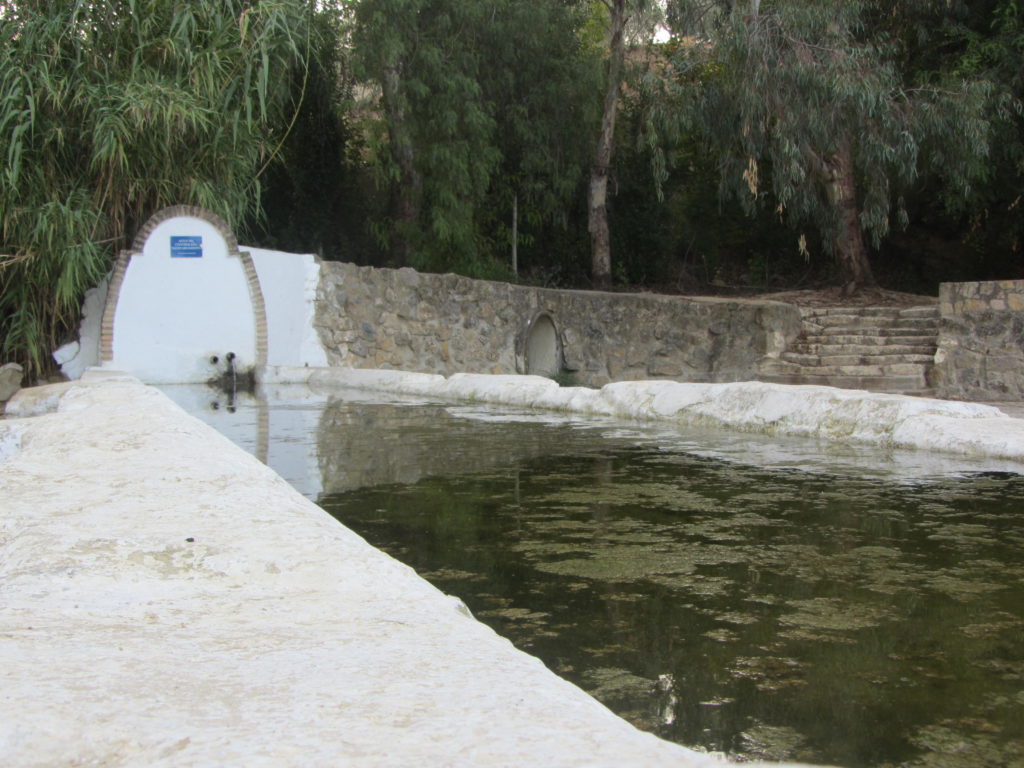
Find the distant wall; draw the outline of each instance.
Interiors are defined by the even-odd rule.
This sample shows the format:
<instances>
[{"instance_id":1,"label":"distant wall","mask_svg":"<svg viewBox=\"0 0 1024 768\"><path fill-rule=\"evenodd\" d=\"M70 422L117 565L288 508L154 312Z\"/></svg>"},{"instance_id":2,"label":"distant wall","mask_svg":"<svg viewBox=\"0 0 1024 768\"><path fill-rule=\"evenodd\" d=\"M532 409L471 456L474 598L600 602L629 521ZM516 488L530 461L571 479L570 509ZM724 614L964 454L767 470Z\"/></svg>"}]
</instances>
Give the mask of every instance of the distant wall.
<instances>
[{"instance_id":1,"label":"distant wall","mask_svg":"<svg viewBox=\"0 0 1024 768\"><path fill-rule=\"evenodd\" d=\"M476 280L454 275L421 274L411 269L381 269L331 262L322 264L315 325L331 365L451 374L455 372L569 374L582 385L598 386L614 380L662 378L704 382L754 379L759 363L778 356L798 334L802 325L797 308L779 302L555 290Z\"/></svg>"},{"instance_id":2,"label":"distant wall","mask_svg":"<svg viewBox=\"0 0 1024 768\"><path fill-rule=\"evenodd\" d=\"M942 284L940 288L940 324L936 363L932 372L932 383L939 397L976 400L1024 400L1024 281L986 281Z\"/></svg>"}]
</instances>

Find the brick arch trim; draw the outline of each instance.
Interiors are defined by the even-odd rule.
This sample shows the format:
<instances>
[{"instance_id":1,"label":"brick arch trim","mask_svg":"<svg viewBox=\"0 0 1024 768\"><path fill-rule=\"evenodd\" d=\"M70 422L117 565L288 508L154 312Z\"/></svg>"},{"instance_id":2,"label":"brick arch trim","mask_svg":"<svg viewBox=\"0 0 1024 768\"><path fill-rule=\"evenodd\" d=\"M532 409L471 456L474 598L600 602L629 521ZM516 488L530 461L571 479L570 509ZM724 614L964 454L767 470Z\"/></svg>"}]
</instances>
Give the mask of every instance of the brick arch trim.
<instances>
[{"instance_id":1,"label":"brick arch trim","mask_svg":"<svg viewBox=\"0 0 1024 768\"><path fill-rule=\"evenodd\" d=\"M256 348L256 366L266 366L268 347L268 329L265 299L251 255L248 251L240 251L236 237L225 220L213 213L196 206L177 205L165 208L155 213L137 233L131 249L120 251L111 274L101 325L100 342L100 362L110 362L113 357L114 324L118 300L126 272L132 258L141 254L148 238L159 224L172 218L185 216L202 219L209 223L224 237L228 250L228 255L239 258L246 276L255 320Z\"/></svg>"}]
</instances>

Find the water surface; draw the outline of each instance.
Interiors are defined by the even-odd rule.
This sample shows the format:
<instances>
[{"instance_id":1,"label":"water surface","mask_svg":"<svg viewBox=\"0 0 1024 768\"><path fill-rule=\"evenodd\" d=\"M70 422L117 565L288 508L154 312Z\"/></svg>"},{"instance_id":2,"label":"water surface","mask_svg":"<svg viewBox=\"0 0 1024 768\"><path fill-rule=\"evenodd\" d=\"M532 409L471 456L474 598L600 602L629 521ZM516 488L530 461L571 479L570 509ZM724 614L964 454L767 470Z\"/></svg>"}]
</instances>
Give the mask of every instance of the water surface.
<instances>
[{"instance_id":1,"label":"water surface","mask_svg":"<svg viewBox=\"0 0 1024 768\"><path fill-rule=\"evenodd\" d=\"M1024 479L1003 465L973 465L949 458L712 432L681 433L660 425L581 420L363 396L322 400L305 411L319 414L319 430L304 443L293 429L287 438L307 451L320 476L315 498L336 518L446 591L463 599L477 617L640 727L685 745L741 758L790 759L850 766L1024 766ZM266 403L239 408L243 421Z\"/></svg>"}]
</instances>

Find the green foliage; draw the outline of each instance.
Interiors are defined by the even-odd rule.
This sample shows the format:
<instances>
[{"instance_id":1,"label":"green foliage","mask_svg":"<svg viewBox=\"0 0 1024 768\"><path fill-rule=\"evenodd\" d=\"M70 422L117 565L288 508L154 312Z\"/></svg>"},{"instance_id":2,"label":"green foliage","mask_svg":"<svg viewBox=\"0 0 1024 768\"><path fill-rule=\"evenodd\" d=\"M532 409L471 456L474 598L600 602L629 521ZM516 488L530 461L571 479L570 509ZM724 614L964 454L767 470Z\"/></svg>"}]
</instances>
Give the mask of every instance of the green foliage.
<instances>
[{"instance_id":1,"label":"green foliage","mask_svg":"<svg viewBox=\"0 0 1024 768\"><path fill-rule=\"evenodd\" d=\"M546 227L565 228L568 224L574 201L583 194L582 185L591 159L589 143L581 140L597 121L600 66L594 50L581 41L578 32L588 17L585 7L542 0L509 0L492 4L494 15L488 29L488 55L481 73L484 96L495 119L495 141L502 159L491 179L479 224L489 250L501 259L510 249L510 223L513 199L518 201L520 264L527 272L550 261L544 234Z\"/></svg>"},{"instance_id":2,"label":"green foliage","mask_svg":"<svg viewBox=\"0 0 1024 768\"><path fill-rule=\"evenodd\" d=\"M648 286L689 293L738 289L783 289L791 287L811 270L795 247L796 237L771 210L759 209L749 217L736 201L716 196L720 171L717 160L700 140L687 137L663 148L671 157L658 189L653 182L648 148L634 142L640 131L646 105L628 100L623 112L614 175L616 191L611 212L613 252L622 277L620 282L633 286Z\"/></svg>"},{"instance_id":3,"label":"green foliage","mask_svg":"<svg viewBox=\"0 0 1024 768\"><path fill-rule=\"evenodd\" d=\"M47 356L76 322L82 294L108 271L111 257L156 210L172 203L201 205L234 223L258 211L260 186L254 178L280 144L281 108L309 26L307 4L301 0L222 0L216 3L185 4L168 0L98 0L89 3L60 0L14 0L4 3L0 15L0 154L5 158L0 196L0 355L26 363L31 376L47 369Z\"/></svg>"},{"instance_id":4,"label":"green foliage","mask_svg":"<svg viewBox=\"0 0 1024 768\"><path fill-rule=\"evenodd\" d=\"M0 357L19 359L36 375L48 368L48 353L72 332L83 292L107 272L112 257L156 209L181 202L207 207L264 244L365 263L393 263L509 280L513 205L517 208L519 279L546 285L587 285L590 268L587 189L601 115L610 13L602 0L229 0L184 4L175 0L0 0ZM800 241L815 255L834 246L844 230L836 206L842 143L852 147L858 227L893 260L926 242L933 256L915 271L895 263L887 274L937 279L945 263L957 279L1024 275L1024 129L1019 102L1024 93L1022 0L822 0L671 0L668 19L676 38L657 55L644 48L660 4L631 1L621 110L608 181L608 209L616 281L702 291L711 283L786 288L829 260L806 261ZM911 237L890 235L909 221ZM650 179L652 153L661 190Z\"/></svg>"},{"instance_id":5,"label":"green foliage","mask_svg":"<svg viewBox=\"0 0 1024 768\"><path fill-rule=\"evenodd\" d=\"M961 227L966 230L965 242L973 251L973 262L982 279L1024 276L1024 158L1024 37L1024 7L1019 0L1001 0L982 4L983 8L972 14L970 27L964 36L967 42L959 63L961 71L971 77L986 76L998 85L1002 119L997 121L988 183L973 189L973 193L962 209Z\"/></svg>"},{"instance_id":6,"label":"green foliage","mask_svg":"<svg viewBox=\"0 0 1024 768\"><path fill-rule=\"evenodd\" d=\"M553 3L545 0L361 0L356 13L354 58L361 76L375 84L380 107L368 111L365 131L381 183L393 192L390 217L373 227L398 263L393 243L397 238L411 245L409 261L419 268L456 271L486 277L506 276L513 199L519 199L521 244L529 246L551 221L565 223L567 203L577 193L587 163L586 146L579 141L593 119L597 66L576 33L586 17L573 3Z\"/></svg>"},{"instance_id":7,"label":"green foliage","mask_svg":"<svg viewBox=\"0 0 1024 768\"><path fill-rule=\"evenodd\" d=\"M431 268L452 251L456 260L469 258L476 252L474 214L500 156L493 143L494 123L483 97L478 75L485 50L481 40L487 21L486 3L451 0L363 0L357 8L354 34L355 60L360 74L379 85L382 110L371 116L371 151L383 179L397 198L391 213L391 226L383 230L389 238L405 240L416 255L416 266Z\"/></svg>"},{"instance_id":8,"label":"green foliage","mask_svg":"<svg viewBox=\"0 0 1024 768\"><path fill-rule=\"evenodd\" d=\"M306 52L308 68L292 70L286 113L294 116L294 122L281 147L280 162L272 164L263 176L262 217L251 217L242 231L248 242L258 242L261 246L294 252L315 253L328 260L362 261L372 245L365 222L378 201L362 155L363 147L353 126L353 93L355 84L352 78L347 37L351 29L351 14L344 0L320 1L316 6Z\"/></svg>"},{"instance_id":9,"label":"green foliage","mask_svg":"<svg viewBox=\"0 0 1024 768\"><path fill-rule=\"evenodd\" d=\"M951 201L963 198L988 171L992 84L983 78L965 79L948 72L907 71L910 30L938 29L923 16L937 13L938 5L925 1L898 3L836 0L814 3L786 0L762 4L759 13L752 13L750 3L715 2L710 4L684 0L673 4L673 18L679 33L700 34L699 41L676 45L670 80L674 109L661 111L660 126L677 134L695 133L703 137L721 163L720 194L739 200L749 212L772 207L796 226L814 228L826 250L852 233L843 230L839 206L840 161L844 144L849 144L856 173L859 225L877 247L893 225L907 223L903 199L927 168L941 169L941 188Z\"/></svg>"}]
</instances>

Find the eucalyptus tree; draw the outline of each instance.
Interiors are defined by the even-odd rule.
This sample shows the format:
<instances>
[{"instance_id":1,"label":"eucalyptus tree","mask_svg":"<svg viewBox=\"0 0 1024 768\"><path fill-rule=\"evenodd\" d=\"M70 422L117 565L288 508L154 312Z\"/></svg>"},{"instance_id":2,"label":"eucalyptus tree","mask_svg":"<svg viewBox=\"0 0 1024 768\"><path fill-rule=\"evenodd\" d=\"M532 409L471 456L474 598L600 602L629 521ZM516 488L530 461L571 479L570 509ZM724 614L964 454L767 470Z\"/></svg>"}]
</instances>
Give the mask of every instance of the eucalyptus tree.
<instances>
[{"instance_id":1,"label":"eucalyptus tree","mask_svg":"<svg viewBox=\"0 0 1024 768\"><path fill-rule=\"evenodd\" d=\"M592 282L596 288L608 288L611 284L611 240L608 219L608 184L614 150L615 126L620 103L626 60L627 42L633 47L642 46L652 38L659 17L660 5L652 0L600 0L606 17L607 61L604 83L602 113L590 175L588 194L588 229L591 238ZM627 30L632 32L632 40L627 40Z\"/></svg>"},{"instance_id":2,"label":"eucalyptus tree","mask_svg":"<svg viewBox=\"0 0 1024 768\"><path fill-rule=\"evenodd\" d=\"M364 222L374 202L367 176L357 133L353 130L352 95L354 84L350 63L351 8L347 0L317 0L307 52L308 66L293 69L290 80L291 96L286 106L291 126L279 152L280 161L272 164L262 178L262 214L239 231L251 243L296 252L314 252L324 259L361 260L372 248Z\"/></svg>"},{"instance_id":3,"label":"eucalyptus tree","mask_svg":"<svg viewBox=\"0 0 1024 768\"><path fill-rule=\"evenodd\" d=\"M596 121L598 105L594 97L600 90L600 56L586 40L584 30L591 19L589 4L583 1L555 2L548 0L491 0L492 13L485 42L487 52L480 74L484 97L495 120L494 140L502 156L492 176L480 222L484 242L499 254L507 242L514 248L518 240L524 247L523 263L528 268L561 271L566 254L544 239L547 232L567 229L579 204L590 163L592 148L579 137L588 135Z\"/></svg>"},{"instance_id":4,"label":"eucalyptus tree","mask_svg":"<svg viewBox=\"0 0 1024 768\"><path fill-rule=\"evenodd\" d=\"M580 139L590 128L596 61L577 33L588 17L584 0L360 0L355 11L354 54L366 98L360 108L372 160L390 197L388 216L376 229L389 251L391 263L435 270L449 269L482 276L508 273L495 256L510 244L512 217L536 229L563 216L587 163Z\"/></svg>"},{"instance_id":5,"label":"eucalyptus tree","mask_svg":"<svg viewBox=\"0 0 1024 768\"><path fill-rule=\"evenodd\" d=\"M969 43L960 63L965 72L994 78L1014 109L1008 109L1008 118L997 126L997 138L993 141L992 178L970 202L970 241L985 259L995 258L999 277L1024 276L1020 255L1024 250L1024 125L1024 37L1024 5L1018 0L990 0L986 3L972 4L973 23L967 35Z\"/></svg>"},{"instance_id":6,"label":"eucalyptus tree","mask_svg":"<svg viewBox=\"0 0 1024 768\"><path fill-rule=\"evenodd\" d=\"M430 266L431 252L453 250L468 254L474 253L474 214L501 155L493 142L495 122L486 105L478 77L482 59L489 54L482 42L489 15L487 4L481 0L361 0L356 9L356 23L353 35L355 61L365 81L375 87L380 106L367 109L372 155L391 196L389 220L379 231L380 239L389 245L393 265Z\"/></svg>"},{"instance_id":7,"label":"eucalyptus tree","mask_svg":"<svg viewBox=\"0 0 1024 768\"><path fill-rule=\"evenodd\" d=\"M228 0L187 4L172 0L4 0L0 14L0 155L4 160L0 196L0 353L23 361L34 376L47 367L46 356L76 321L83 292L105 275L114 253L155 210L170 204L198 204L234 223L259 210L259 174L274 155L288 124L280 106L288 90L289 70L300 64L312 6L303 0Z\"/></svg>"},{"instance_id":8,"label":"eucalyptus tree","mask_svg":"<svg viewBox=\"0 0 1024 768\"><path fill-rule=\"evenodd\" d=\"M722 195L734 195L750 210L767 204L793 223L816 230L824 250L836 256L842 281L849 292L874 283L865 238L876 246L890 230L893 217L901 224L907 221L901 193L926 168L938 168L946 190L963 197L985 173L991 124L987 113L992 86L984 79L958 77L954 72L907 71L900 54L907 41L899 39L922 14L942 15L954 9L946 0L911 0L899 3L886 0L674 0L670 9L677 40L668 79L674 98L668 125L702 134L720 158ZM808 239L801 233L798 246L806 252Z\"/></svg>"}]
</instances>

